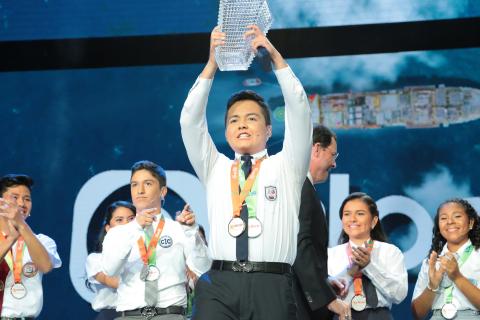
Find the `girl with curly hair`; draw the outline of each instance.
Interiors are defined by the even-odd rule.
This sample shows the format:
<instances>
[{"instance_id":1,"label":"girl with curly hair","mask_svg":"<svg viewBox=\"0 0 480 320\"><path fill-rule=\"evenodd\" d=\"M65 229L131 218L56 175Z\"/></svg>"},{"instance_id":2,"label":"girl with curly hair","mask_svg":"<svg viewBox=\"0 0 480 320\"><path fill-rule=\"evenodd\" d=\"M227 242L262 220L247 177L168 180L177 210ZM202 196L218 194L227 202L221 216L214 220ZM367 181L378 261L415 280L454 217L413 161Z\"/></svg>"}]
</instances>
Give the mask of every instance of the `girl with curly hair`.
<instances>
[{"instance_id":1,"label":"girl with curly hair","mask_svg":"<svg viewBox=\"0 0 480 320\"><path fill-rule=\"evenodd\" d=\"M442 203L437 210L434 222L432 241L429 258L424 260L417 281L413 295L412 306L413 315L417 319L425 318L431 310L433 313L432 319L478 319L480 315L480 218L475 210L468 201L461 199L451 199Z\"/></svg>"}]
</instances>

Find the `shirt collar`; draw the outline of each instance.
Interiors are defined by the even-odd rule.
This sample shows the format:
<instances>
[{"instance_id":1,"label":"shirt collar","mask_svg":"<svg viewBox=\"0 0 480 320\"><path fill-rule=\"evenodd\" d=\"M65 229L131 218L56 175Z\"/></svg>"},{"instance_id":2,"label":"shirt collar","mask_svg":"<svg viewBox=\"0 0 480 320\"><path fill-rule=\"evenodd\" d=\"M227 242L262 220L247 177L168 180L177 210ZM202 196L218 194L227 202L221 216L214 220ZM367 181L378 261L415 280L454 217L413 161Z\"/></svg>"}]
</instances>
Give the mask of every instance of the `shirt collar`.
<instances>
[{"instance_id":1,"label":"shirt collar","mask_svg":"<svg viewBox=\"0 0 480 320\"><path fill-rule=\"evenodd\" d=\"M349 243L352 248L355 248L360 246L357 245L353 242L350 240L349 239ZM364 248L366 247L364 243L362 243L362 245L360 247L364 247ZM378 241L374 241L374 246L375 248L375 243ZM368 241L371 239L367 240Z\"/></svg>"},{"instance_id":2,"label":"shirt collar","mask_svg":"<svg viewBox=\"0 0 480 320\"><path fill-rule=\"evenodd\" d=\"M265 156L266 157L268 157L267 149L265 149L257 153L250 155L253 157L252 162L252 164L254 164L256 160L261 158ZM238 160L243 155L241 154L235 153L235 159Z\"/></svg>"},{"instance_id":3,"label":"shirt collar","mask_svg":"<svg viewBox=\"0 0 480 320\"><path fill-rule=\"evenodd\" d=\"M315 186L314 181L313 183L313 178L310 172L311 171L308 171L307 176L313 186Z\"/></svg>"},{"instance_id":4,"label":"shirt collar","mask_svg":"<svg viewBox=\"0 0 480 320\"><path fill-rule=\"evenodd\" d=\"M470 239L468 239L466 243L460 247L457 251L457 254L461 255L465 250L466 248L472 244ZM444 253L449 252L447 245L447 242L443 247L441 253L441 255L446 254Z\"/></svg>"}]
</instances>

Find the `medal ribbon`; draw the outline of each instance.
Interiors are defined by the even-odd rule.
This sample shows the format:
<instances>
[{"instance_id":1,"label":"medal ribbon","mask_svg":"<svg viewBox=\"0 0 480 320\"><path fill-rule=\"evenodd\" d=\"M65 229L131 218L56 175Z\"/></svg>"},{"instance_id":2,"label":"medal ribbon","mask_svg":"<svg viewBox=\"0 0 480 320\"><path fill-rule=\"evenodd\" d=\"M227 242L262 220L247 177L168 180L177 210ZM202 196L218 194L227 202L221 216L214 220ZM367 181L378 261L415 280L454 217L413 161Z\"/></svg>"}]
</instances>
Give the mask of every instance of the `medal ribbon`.
<instances>
[{"instance_id":1,"label":"medal ribbon","mask_svg":"<svg viewBox=\"0 0 480 320\"><path fill-rule=\"evenodd\" d=\"M474 248L473 245L469 245L464 251L460 258L459 259L458 264L458 268L460 268L466 261L469 257L473 251ZM452 303L453 297L453 290L454 286L452 281L452 285L445 289L444 292L445 294L444 299L444 303L447 304Z\"/></svg>"},{"instance_id":2,"label":"medal ribbon","mask_svg":"<svg viewBox=\"0 0 480 320\"><path fill-rule=\"evenodd\" d=\"M5 261L6 261L10 269L13 272L14 278L15 283L21 283L21 278L23 262L23 257L26 245L25 244L23 237L19 237L17 241L16 250L15 260L14 261L13 256L12 249L10 249L5 257Z\"/></svg>"},{"instance_id":3,"label":"medal ribbon","mask_svg":"<svg viewBox=\"0 0 480 320\"><path fill-rule=\"evenodd\" d=\"M244 202L251 190L254 184L260 168L261 163L265 157L257 160L252 168L252 170L245 183L240 193L238 191L240 186L239 175L239 160L234 161L231 168L231 189L232 195L233 217L239 217L243 202Z\"/></svg>"},{"instance_id":4,"label":"medal ribbon","mask_svg":"<svg viewBox=\"0 0 480 320\"><path fill-rule=\"evenodd\" d=\"M257 189L257 181L256 179L250 191L245 200L245 204L247 205L248 213L248 218L256 218L256 205L257 199L256 195ZM241 187L245 185L245 177L243 171L244 170L239 170L239 183Z\"/></svg>"},{"instance_id":5,"label":"medal ribbon","mask_svg":"<svg viewBox=\"0 0 480 320\"><path fill-rule=\"evenodd\" d=\"M148 239L147 235L145 234L146 245L143 240L141 236L137 241L138 246L142 260L145 266L149 264L155 264L156 260L156 247L159 239L164 227L165 221L162 216L153 235L151 239ZM148 250L147 248L148 245Z\"/></svg>"},{"instance_id":6,"label":"medal ribbon","mask_svg":"<svg viewBox=\"0 0 480 320\"><path fill-rule=\"evenodd\" d=\"M354 274L354 282L353 280L354 288L354 295L362 295L363 293L362 272L360 269L358 272ZM349 260L349 264L350 268L353 264L352 259L352 248L350 242L349 242L346 249L347 249L347 255ZM367 246L367 248L370 253L373 249L373 240L369 239Z\"/></svg>"}]
</instances>

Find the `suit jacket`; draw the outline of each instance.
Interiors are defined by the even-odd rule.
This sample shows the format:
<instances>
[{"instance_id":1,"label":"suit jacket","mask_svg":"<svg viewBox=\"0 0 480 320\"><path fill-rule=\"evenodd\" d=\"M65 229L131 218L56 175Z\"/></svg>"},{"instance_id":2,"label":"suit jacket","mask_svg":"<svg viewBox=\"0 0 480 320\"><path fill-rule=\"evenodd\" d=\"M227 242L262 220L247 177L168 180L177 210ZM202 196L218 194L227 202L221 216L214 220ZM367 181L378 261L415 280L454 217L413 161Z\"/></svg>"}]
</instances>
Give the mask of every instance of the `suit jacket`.
<instances>
[{"instance_id":1,"label":"suit jacket","mask_svg":"<svg viewBox=\"0 0 480 320\"><path fill-rule=\"evenodd\" d=\"M301 200L299 216L299 228L296 260L293 265L296 277L295 294L297 302L297 320L329 319L334 315L325 307L337 297L333 289L328 282L328 267L327 262L328 254L327 250L328 246L328 230L324 212L313 185L307 177L304 183L301 193Z\"/></svg>"}]
</instances>

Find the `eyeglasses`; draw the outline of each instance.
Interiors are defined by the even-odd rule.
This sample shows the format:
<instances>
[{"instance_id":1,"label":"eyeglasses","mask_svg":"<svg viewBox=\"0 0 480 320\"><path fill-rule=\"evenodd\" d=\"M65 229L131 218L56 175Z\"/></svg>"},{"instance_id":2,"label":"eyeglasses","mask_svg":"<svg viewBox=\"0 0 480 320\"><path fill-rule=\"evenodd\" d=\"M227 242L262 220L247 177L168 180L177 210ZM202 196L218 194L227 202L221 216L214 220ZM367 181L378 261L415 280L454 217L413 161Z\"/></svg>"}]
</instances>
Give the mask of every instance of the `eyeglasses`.
<instances>
[{"instance_id":1,"label":"eyeglasses","mask_svg":"<svg viewBox=\"0 0 480 320\"><path fill-rule=\"evenodd\" d=\"M332 152L329 147L323 149L328 150L332 153L331 154L333 159L335 162L336 160L339 156L339 153L337 152Z\"/></svg>"}]
</instances>

